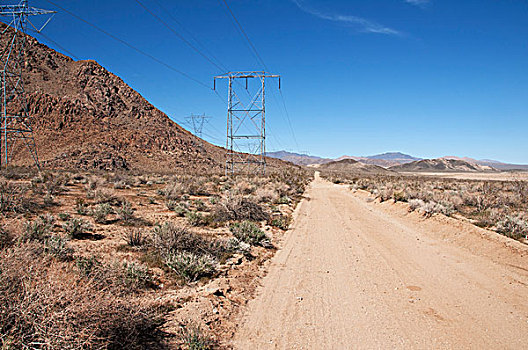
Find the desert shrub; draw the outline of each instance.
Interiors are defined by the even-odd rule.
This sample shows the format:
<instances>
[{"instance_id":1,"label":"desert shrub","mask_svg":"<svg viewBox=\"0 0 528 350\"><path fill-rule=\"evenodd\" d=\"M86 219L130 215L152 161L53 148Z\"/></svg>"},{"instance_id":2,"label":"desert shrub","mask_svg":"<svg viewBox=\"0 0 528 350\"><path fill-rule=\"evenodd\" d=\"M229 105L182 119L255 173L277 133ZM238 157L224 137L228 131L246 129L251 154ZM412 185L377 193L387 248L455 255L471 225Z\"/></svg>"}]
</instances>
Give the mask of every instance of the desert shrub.
<instances>
[{"instance_id":1,"label":"desert shrub","mask_svg":"<svg viewBox=\"0 0 528 350\"><path fill-rule=\"evenodd\" d=\"M56 258L61 261L69 261L73 259L73 255L74 249L68 246L68 241L60 236L51 236L44 240L44 252Z\"/></svg>"},{"instance_id":2,"label":"desert shrub","mask_svg":"<svg viewBox=\"0 0 528 350\"><path fill-rule=\"evenodd\" d=\"M253 245L258 245L265 246L269 245L269 239L263 231L254 223L250 221L244 221L240 223L235 223L230 226L230 230L233 234L235 238L246 243Z\"/></svg>"},{"instance_id":3,"label":"desert shrub","mask_svg":"<svg viewBox=\"0 0 528 350\"><path fill-rule=\"evenodd\" d=\"M113 210L111 206L107 203L102 203L97 205L96 205L92 212L92 215L96 223L102 224L106 224L106 219L109 214L113 213Z\"/></svg>"},{"instance_id":4,"label":"desert shrub","mask_svg":"<svg viewBox=\"0 0 528 350\"><path fill-rule=\"evenodd\" d=\"M0 213L9 212L14 212L18 213L26 211L28 206L26 202L24 197L27 192L27 187L17 184L10 183L5 181L0 181Z\"/></svg>"},{"instance_id":5,"label":"desert shrub","mask_svg":"<svg viewBox=\"0 0 528 350\"><path fill-rule=\"evenodd\" d=\"M36 170L34 167L28 168L27 167L9 166L9 167L1 169L0 171L0 175L7 179L13 180L17 180L30 178L30 177L35 175Z\"/></svg>"},{"instance_id":6,"label":"desert shrub","mask_svg":"<svg viewBox=\"0 0 528 350\"><path fill-rule=\"evenodd\" d=\"M224 242L221 243L225 246L221 248L226 252L233 253L240 253L245 255L249 255L251 251L251 245L238 239L234 237L232 237L224 243ZM232 254L228 254L223 256L223 258L227 258Z\"/></svg>"},{"instance_id":7,"label":"desert shrub","mask_svg":"<svg viewBox=\"0 0 528 350\"><path fill-rule=\"evenodd\" d=\"M53 227L54 221L54 217L50 215L42 215L35 220L26 222L24 225L23 231L19 238L19 242L23 243L33 241L43 242L50 234Z\"/></svg>"},{"instance_id":8,"label":"desert shrub","mask_svg":"<svg viewBox=\"0 0 528 350\"><path fill-rule=\"evenodd\" d=\"M123 201L120 207L116 210L118 215L119 219L126 223L130 222L134 217L134 210L130 202L126 201Z\"/></svg>"},{"instance_id":9,"label":"desert shrub","mask_svg":"<svg viewBox=\"0 0 528 350\"><path fill-rule=\"evenodd\" d=\"M278 199L278 194L274 189L266 187L267 188L260 188L259 186L255 192L255 198L258 203L272 203L277 201Z\"/></svg>"},{"instance_id":10,"label":"desert shrub","mask_svg":"<svg viewBox=\"0 0 528 350\"><path fill-rule=\"evenodd\" d=\"M418 210L425 206L425 202L423 200L419 199L412 199L410 200L409 201L409 209L412 211Z\"/></svg>"},{"instance_id":11,"label":"desert shrub","mask_svg":"<svg viewBox=\"0 0 528 350\"><path fill-rule=\"evenodd\" d=\"M256 188L247 181L243 180L238 182L237 182L234 188L236 192L237 192L242 195L248 195L254 192Z\"/></svg>"},{"instance_id":12,"label":"desert shrub","mask_svg":"<svg viewBox=\"0 0 528 350\"><path fill-rule=\"evenodd\" d=\"M68 213L64 212L60 213L59 212L58 216L60 220L65 221L69 220L71 217L72 216Z\"/></svg>"},{"instance_id":13,"label":"desert shrub","mask_svg":"<svg viewBox=\"0 0 528 350\"><path fill-rule=\"evenodd\" d=\"M207 217L200 213L193 211L188 211L185 215L189 223L189 225L194 226L200 226L207 225L208 223L208 217Z\"/></svg>"},{"instance_id":14,"label":"desert shrub","mask_svg":"<svg viewBox=\"0 0 528 350\"><path fill-rule=\"evenodd\" d=\"M158 192L159 194L164 196L165 197L170 200L177 200L181 198L185 193L185 187L183 183L175 182L171 182L163 189Z\"/></svg>"},{"instance_id":15,"label":"desert shrub","mask_svg":"<svg viewBox=\"0 0 528 350\"><path fill-rule=\"evenodd\" d=\"M506 216L503 220L499 221L496 226L497 228L497 232L511 238L516 239L520 239L525 237L528 233L528 221L524 220L521 216Z\"/></svg>"},{"instance_id":16,"label":"desert shrub","mask_svg":"<svg viewBox=\"0 0 528 350\"><path fill-rule=\"evenodd\" d=\"M452 204L448 202L441 202L443 203L438 203L435 209L436 212L447 216L451 216L455 211L453 204Z\"/></svg>"},{"instance_id":17,"label":"desert shrub","mask_svg":"<svg viewBox=\"0 0 528 350\"><path fill-rule=\"evenodd\" d=\"M76 239L82 238L91 233L93 229L92 225L84 219L80 218L72 218L72 219L64 223L62 226L64 230L71 238Z\"/></svg>"},{"instance_id":18,"label":"desert shrub","mask_svg":"<svg viewBox=\"0 0 528 350\"><path fill-rule=\"evenodd\" d=\"M408 198L405 192L403 191L396 191L393 193L393 197L394 201L406 202Z\"/></svg>"},{"instance_id":19,"label":"desert shrub","mask_svg":"<svg viewBox=\"0 0 528 350\"><path fill-rule=\"evenodd\" d=\"M89 279L91 283L99 288L113 288L121 294L129 294L147 288L154 286L154 279L152 274L147 267L133 262L129 262L106 264L102 262L95 256L86 257L80 256L75 257L75 265L80 276Z\"/></svg>"},{"instance_id":20,"label":"desert shrub","mask_svg":"<svg viewBox=\"0 0 528 350\"><path fill-rule=\"evenodd\" d=\"M394 193L392 189L384 188L379 191L378 197L382 202L390 199L393 198L393 193Z\"/></svg>"},{"instance_id":21,"label":"desert shrub","mask_svg":"<svg viewBox=\"0 0 528 350\"><path fill-rule=\"evenodd\" d=\"M276 201L276 204L290 204L291 200L288 196L287 196L286 195L281 197Z\"/></svg>"},{"instance_id":22,"label":"desert shrub","mask_svg":"<svg viewBox=\"0 0 528 350\"><path fill-rule=\"evenodd\" d=\"M179 203L173 210L177 216L182 217L186 216L186 215L189 211L188 207L183 203Z\"/></svg>"},{"instance_id":23,"label":"desert shrub","mask_svg":"<svg viewBox=\"0 0 528 350\"><path fill-rule=\"evenodd\" d=\"M118 201L114 191L109 189L103 188L99 188L95 190L95 192L94 199L97 204L107 203L111 203L116 204Z\"/></svg>"},{"instance_id":24,"label":"desert shrub","mask_svg":"<svg viewBox=\"0 0 528 350\"><path fill-rule=\"evenodd\" d=\"M216 347L215 341L203 331L199 325L194 324L184 324L180 325L180 330L179 335L182 342L186 349L191 350L210 350Z\"/></svg>"},{"instance_id":25,"label":"desert shrub","mask_svg":"<svg viewBox=\"0 0 528 350\"><path fill-rule=\"evenodd\" d=\"M213 211L213 217L215 222L223 222L233 220L269 221L269 215L262 206L247 198L236 198L227 199L216 205Z\"/></svg>"},{"instance_id":26,"label":"desert shrub","mask_svg":"<svg viewBox=\"0 0 528 350\"><path fill-rule=\"evenodd\" d=\"M64 186L68 183L69 179L65 176L59 176L52 174L54 173L45 172L36 177L31 180L31 185L32 191L36 194L45 194L49 197L55 196L60 194L65 191Z\"/></svg>"},{"instance_id":27,"label":"desert shrub","mask_svg":"<svg viewBox=\"0 0 528 350\"><path fill-rule=\"evenodd\" d=\"M209 277L216 271L216 260L208 254L200 254L200 255L185 251L179 251L181 252L169 253L165 258L165 263L171 270L184 279L189 282L195 281L203 277Z\"/></svg>"},{"instance_id":28,"label":"desert shrub","mask_svg":"<svg viewBox=\"0 0 528 350\"><path fill-rule=\"evenodd\" d=\"M86 277L93 277L99 271L101 271L102 263L94 256L87 257L81 256L77 256L75 259L75 264L81 276Z\"/></svg>"},{"instance_id":29,"label":"desert shrub","mask_svg":"<svg viewBox=\"0 0 528 350\"><path fill-rule=\"evenodd\" d=\"M176 200L169 200L166 202L166 206L168 210L173 211L174 211L179 204L180 203Z\"/></svg>"},{"instance_id":30,"label":"desert shrub","mask_svg":"<svg viewBox=\"0 0 528 350\"><path fill-rule=\"evenodd\" d=\"M185 227L168 222L161 225L156 226L152 232L152 238L150 244L156 253L164 259L167 255L182 251L192 253L196 255L206 254L214 257L217 259L223 259L238 250L238 247L231 246L228 241L220 240L208 239L197 234Z\"/></svg>"},{"instance_id":31,"label":"desert shrub","mask_svg":"<svg viewBox=\"0 0 528 350\"><path fill-rule=\"evenodd\" d=\"M424 213L427 216L431 216L435 213L437 212L437 203L436 203L432 201L430 202L426 202L422 208L421 209Z\"/></svg>"},{"instance_id":32,"label":"desert shrub","mask_svg":"<svg viewBox=\"0 0 528 350\"><path fill-rule=\"evenodd\" d=\"M281 215L280 217L272 219L271 224L273 226L278 228L282 230L288 230L291 221L290 217L283 216Z\"/></svg>"},{"instance_id":33,"label":"desert shrub","mask_svg":"<svg viewBox=\"0 0 528 350\"><path fill-rule=\"evenodd\" d=\"M132 262L124 262L121 267L122 271L121 272L121 282L124 286L128 288L132 288L137 290L142 289L149 288L154 286L154 279L152 274L149 269L145 266Z\"/></svg>"},{"instance_id":34,"label":"desert shrub","mask_svg":"<svg viewBox=\"0 0 528 350\"><path fill-rule=\"evenodd\" d=\"M36 253L32 246L25 245L0 252L0 349L134 349L157 348L163 344L161 328L164 323L165 308L152 303L145 303L133 298L120 298L116 292L117 287L99 288L74 272L68 264L44 258Z\"/></svg>"},{"instance_id":35,"label":"desert shrub","mask_svg":"<svg viewBox=\"0 0 528 350\"><path fill-rule=\"evenodd\" d=\"M209 244L208 240L192 232L187 228L173 224L173 223L168 222L155 227L152 233L153 237L153 241L152 243L156 250L164 254L171 252L184 251L199 253Z\"/></svg>"},{"instance_id":36,"label":"desert shrub","mask_svg":"<svg viewBox=\"0 0 528 350\"><path fill-rule=\"evenodd\" d=\"M53 195L47 194L43 197L43 201L44 205L48 207L56 205L55 199Z\"/></svg>"},{"instance_id":37,"label":"desert shrub","mask_svg":"<svg viewBox=\"0 0 528 350\"><path fill-rule=\"evenodd\" d=\"M431 217L434 214L439 213L448 216L452 215L454 211L453 205L450 203L437 203L433 201L427 202L422 201L424 200L418 199L413 199L409 201L411 211L415 210L419 210L423 212L425 216Z\"/></svg>"},{"instance_id":38,"label":"desert shrub","mask_svg":"<svg viewBox=\"0 0 528 350\"><path fill-rule=\"evenodd\" d=\"M206 182L204 178L198 178L195 176L191 176L193 177L188 177L185 184L187 188L187 192L189 195L202 196L207 196L211 194L209 191L210 189Z\"/></svg>"},{"instance_id":39,"label":"desert shrub","mask_svg":"<svg viewBox=\"0 0 528 350\"><path fill-rule=\"evenodd\" d=\"M131 247L141 247L145 245L146 241L143 231L138 229L133 229L135 230L130 230L126 233L125 238L127 245Z\"/></svg>"},{"instance_id":40,"label":"desert shrub","mask_svg":"<svg viewBox=\"0 0 528 350\"><path fill-rule=\"evenodd\" d=\"M89 211L88 208L88 206L82 198L77 198L76 200L75 209L78 215L87 215Z\"/></svg>"},{"instance_id":41,"label":"desert shrub","mask_svg":"<svg viewBox=\"0 0 528 350\"><path fill-rule=\"evenodd\" d=\"M193 203L196 208L197 211L205 211L207 210L207 206L205 204L202 200L197 200Z\"/></svg>"},{"instance_id":42,"label":"desert shrub","mask_svg":"<svg viewBox=\"0 0 528 350\"><path fill-rule=\"evenodd\" d=\"M0 227L0 250L6 248L6 247L10 247L13 243L13 238L10 232L4 227Z\"/></svg>"}]
</instances>

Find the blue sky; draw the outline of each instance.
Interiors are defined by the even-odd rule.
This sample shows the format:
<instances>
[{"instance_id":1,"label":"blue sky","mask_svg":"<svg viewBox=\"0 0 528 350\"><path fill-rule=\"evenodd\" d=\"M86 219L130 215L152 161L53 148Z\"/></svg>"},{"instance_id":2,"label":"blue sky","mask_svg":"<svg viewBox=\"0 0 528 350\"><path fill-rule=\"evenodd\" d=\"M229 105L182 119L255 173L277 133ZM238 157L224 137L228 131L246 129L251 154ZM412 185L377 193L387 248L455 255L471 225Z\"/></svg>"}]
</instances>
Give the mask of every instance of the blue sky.
<instances>
[{"instance_id":1,"label":"blue sky","mask_svg":"<svg viewBox=\"0 0 528 350\"><path fill-rule=\"evenodd\" d=\"M371 0L367 1L335 0L228 0L229 4L270 70L282 75L282 91L294 131L293 136L274 83L269 83L268 111L268 150L286 149L330 157L344 155L367 155L389 151L400 151L423 157L453 155L495 159L528 164L528 2L524 0ZM213 118L205 131L207 141L224 145L226 106L211 90L180 75L126 47L62 11L57 14L44 33L80 59L94 59L117 75L176 121L183 121L188 114L205 113ZM224 73L190 48L133 0L54 1L54 2L211 87L213 75ZM233 25L221 0L179 1L157 0L140 1L190 41L195 39L211 54L230 70L263 69ZM49 1L41 0L30 3L35 6L57 10ZM219 85L219 95L226 97L225 85ZM39 38L60 51L55 44ZM173 22L174 17L185 29Z\"/></svg>"}]
</instances>

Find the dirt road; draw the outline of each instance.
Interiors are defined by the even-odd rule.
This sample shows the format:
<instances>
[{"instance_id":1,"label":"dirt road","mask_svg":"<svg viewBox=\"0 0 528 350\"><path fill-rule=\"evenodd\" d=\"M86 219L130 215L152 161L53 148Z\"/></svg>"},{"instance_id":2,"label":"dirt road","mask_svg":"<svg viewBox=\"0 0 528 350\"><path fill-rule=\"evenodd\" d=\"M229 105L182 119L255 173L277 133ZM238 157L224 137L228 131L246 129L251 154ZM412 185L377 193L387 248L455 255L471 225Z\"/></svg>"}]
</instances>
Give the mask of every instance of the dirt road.
<instances>
[{"instance_id":1,"label":"dirt road","mask_svg":"<svg viewBox=\"0 0 528 350\"><path fill-rule=\"evenodd\" d=\"M345 187L333 185L316 177L307 193L307 198L299 207L294 225L271 264L257 297L249 303L246 316L235 338L235 348L247 349L526 349L528 345L528 250L520 243L500 237L461 221L443 217L423 218L417 213L408 213L403 205L369 202L364 194L354 194Z\"/></svg>"}]
</instances>

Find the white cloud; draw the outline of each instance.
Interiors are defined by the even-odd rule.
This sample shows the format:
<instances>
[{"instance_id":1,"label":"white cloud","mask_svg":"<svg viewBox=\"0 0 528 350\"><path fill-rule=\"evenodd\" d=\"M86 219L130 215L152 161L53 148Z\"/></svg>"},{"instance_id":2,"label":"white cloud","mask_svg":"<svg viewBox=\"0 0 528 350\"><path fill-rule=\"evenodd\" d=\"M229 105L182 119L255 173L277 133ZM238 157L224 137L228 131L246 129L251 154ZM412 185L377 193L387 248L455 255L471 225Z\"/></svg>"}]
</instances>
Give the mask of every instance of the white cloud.
<instances>
[{"instance_id":1,"label":"white cloud","mask_svg":"<svg viewBox=\"0 0 528 350\"><path fill-rule=\"evenodd\" d=\"M361 17L349 15L335 14L324 13L320 11L314 9L310 7L305 4L304 0L291 0L298 8L305 12L322 19L335 22L338 22L350 25L357 26L359 31L367 33L374 33L390 35L400 35L403 34L396 30L366 19ZM408 1L421 1L419 0L405 0Z\"/></svg>"}]
</instances>

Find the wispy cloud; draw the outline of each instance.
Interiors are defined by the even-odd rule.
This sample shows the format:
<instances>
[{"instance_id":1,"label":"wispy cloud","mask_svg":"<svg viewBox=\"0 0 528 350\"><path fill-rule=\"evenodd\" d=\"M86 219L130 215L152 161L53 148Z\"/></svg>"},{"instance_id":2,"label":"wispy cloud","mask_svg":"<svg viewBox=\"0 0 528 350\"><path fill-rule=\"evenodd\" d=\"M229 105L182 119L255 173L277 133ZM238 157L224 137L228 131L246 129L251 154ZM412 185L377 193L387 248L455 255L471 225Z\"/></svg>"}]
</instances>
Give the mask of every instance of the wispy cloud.
<instances>
[{"instance_id":1,"label":"wispy cloud","mask_svg":"<svg viewBox=\"0 0 528 350\"><path fill-rule=\"evenodd\" d=\"M430 0L405 0L405 2L416 6L423 7L427 5L432 1Z\"/></svg>"},{"instance_id":2,"label":"wispy cloud","mask_svg":"<svg viewBox=\"0 0 528 350\"><path fill-rule=\"evenodd\" d=\"M402 33L396 30L361 17L349 15L325 13L310 7L311 6L306 5L304 0L291 0L298 8L305 12L322 19L330 21L343 23L349 25L356 26L360 32L392 35L402 35ZM421 1L419 0L405 0L408 1Z\"/></svg>"}]
</instances>

